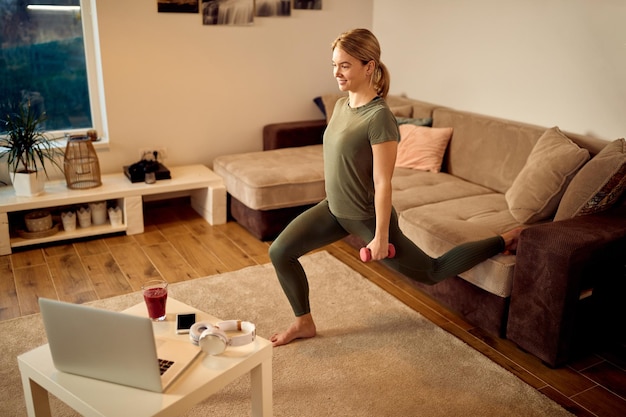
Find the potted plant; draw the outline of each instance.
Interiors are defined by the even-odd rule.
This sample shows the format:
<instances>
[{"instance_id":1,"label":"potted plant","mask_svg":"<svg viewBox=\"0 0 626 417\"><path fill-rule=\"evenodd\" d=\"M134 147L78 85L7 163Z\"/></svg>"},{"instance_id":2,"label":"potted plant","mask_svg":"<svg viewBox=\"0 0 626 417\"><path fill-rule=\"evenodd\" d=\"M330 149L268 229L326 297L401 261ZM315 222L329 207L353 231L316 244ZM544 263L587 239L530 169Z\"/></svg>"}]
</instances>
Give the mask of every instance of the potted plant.
<instances>
[{"instance_id":1,"label":"potted plant","mask_svg":"<svg viewBox=\"0 0 626 417\"><path fill-rule=\"evenodd\" d=\"M27 103L5 111L3 117L0 121L0 159L6 157L14 189L17 196L33 196L42 193L48 173L46 166L47 161L62 171L62 167L57 159L64 154L43 131L42 125L46 118L45 113L37 115L28 101Z\"/></svg>"}]
</instances>

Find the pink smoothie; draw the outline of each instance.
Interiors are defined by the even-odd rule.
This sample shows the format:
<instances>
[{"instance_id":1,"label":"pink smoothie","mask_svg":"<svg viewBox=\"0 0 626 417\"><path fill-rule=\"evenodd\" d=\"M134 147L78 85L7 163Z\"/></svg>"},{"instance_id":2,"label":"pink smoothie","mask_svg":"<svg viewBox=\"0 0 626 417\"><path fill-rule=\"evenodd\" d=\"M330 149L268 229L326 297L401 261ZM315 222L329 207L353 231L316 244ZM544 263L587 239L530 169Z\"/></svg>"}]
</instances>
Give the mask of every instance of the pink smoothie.
<instances>
[{"instance_id":1,"label":"pink smoothie","mask_svg":"<svg viewBox=\"0 0 626 417\"><path fill-rule=\"evenodd\" d=\"M151 319L158 319L163 318L166 314L167 288L149 288L143 291L144 299L146 303L148 311L148 314Z\"/></svg>"}]
</instances>

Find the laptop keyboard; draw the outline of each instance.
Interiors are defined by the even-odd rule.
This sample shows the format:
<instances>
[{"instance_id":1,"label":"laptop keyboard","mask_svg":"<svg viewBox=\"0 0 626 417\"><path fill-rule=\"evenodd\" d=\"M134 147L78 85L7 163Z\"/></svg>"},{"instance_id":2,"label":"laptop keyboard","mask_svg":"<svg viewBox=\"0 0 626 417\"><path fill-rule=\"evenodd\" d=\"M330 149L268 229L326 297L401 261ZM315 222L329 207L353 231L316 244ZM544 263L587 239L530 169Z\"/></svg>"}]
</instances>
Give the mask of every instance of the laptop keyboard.
<instances>
[{"instance_id":1,"label":"laptop keyboard","mask_svg":"<svg viewBox=\"0 0 626 417\"><path fill-rule=\"evenodd\" d=\"M158 359L160 370L160 375L162 375L175 363L172 361L162 359Z\"/></svg>"}]
</instances>

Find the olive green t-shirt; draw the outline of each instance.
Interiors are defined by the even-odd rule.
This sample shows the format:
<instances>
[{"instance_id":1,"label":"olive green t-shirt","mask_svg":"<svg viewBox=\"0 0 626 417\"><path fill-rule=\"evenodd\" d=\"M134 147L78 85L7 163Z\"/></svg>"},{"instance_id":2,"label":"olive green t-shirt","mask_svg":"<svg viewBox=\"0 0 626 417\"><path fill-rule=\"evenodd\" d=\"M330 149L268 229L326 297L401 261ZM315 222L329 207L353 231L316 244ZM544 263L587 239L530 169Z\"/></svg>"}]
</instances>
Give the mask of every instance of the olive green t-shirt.
<instances>
[{"instance_id":1,"label":"olive green t-shirt","mask_svg":"<svg viewBox=\"0 0 626 417\"><path fill-rule=\"evenodd\" d=\"M356 220L364 220L375 216L374 199L373 164L372 145L389 141L398 141L400 136L396 120L385 101L379 97L360 107L352 108L348 105L348 97L338 100L329 123L324 134L324 169L326 193L330 211L337 217Z\"/></svg>"}]
</instances>

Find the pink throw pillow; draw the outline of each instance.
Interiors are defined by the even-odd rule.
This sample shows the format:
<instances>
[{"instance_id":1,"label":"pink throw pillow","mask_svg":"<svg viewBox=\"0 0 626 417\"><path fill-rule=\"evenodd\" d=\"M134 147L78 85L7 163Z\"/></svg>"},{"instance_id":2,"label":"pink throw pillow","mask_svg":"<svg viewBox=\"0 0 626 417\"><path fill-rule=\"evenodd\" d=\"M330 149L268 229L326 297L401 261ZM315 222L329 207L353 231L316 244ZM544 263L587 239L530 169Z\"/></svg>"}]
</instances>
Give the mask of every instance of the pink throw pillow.
<instances>
[{"instance_id":1,"label":"pink throw pillow","mask_svg":"<svg viewBox=\"0 0 626 417\"><path fill-rule=\"evenodd\" d=\"M445 152L453 131L452 127L444 128L434 128L407 124L399 125L401 139L398 146L397 157L395 166L434 172L440 172Z\"/></svg>"}]
</instances>

